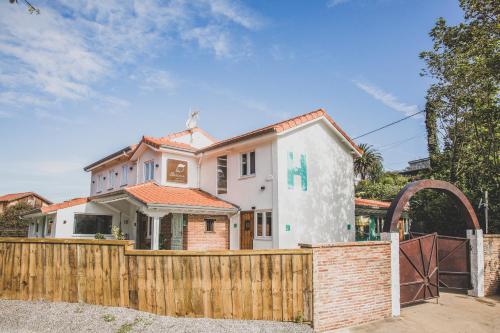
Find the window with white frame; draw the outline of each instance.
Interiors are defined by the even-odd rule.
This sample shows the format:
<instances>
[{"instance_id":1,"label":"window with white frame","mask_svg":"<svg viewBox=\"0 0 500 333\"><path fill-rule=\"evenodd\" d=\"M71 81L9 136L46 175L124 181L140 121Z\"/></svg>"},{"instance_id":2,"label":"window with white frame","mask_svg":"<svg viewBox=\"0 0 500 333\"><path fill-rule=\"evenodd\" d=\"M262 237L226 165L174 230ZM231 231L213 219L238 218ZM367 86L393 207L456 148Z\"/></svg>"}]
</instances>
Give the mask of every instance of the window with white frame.
<instances>
[{"instance_id":1,"label":"window with white frame","mask_svg":"<svg viewBox=\"0 0 500 333\"><path fill-rule=\"evenodd\" d=\"M122 166L121 181L121 185L123 186L128 184L128 165L124 165Z\"/></svg>"},{"instance_id":2,"label":"window with white frame","mask_svg":"<svg viewBox=\"0 0 500 333\"><path fill-rule=\"evenodd\" d=\"M102 175L98 175L97 178L97 192L101 192L103 189L103 177Z\"/></svg>"},{"instance_id":3,"label":"window with white frame","mask_svg":"<svg viewBox=\"0 0 500 333\"><path fill-rule=\"evenodd\" d=\"M256 228L255 226L256 234L255 232L256 238L266 239L270 239L272 236L272 212L270 211L260 211L255 214L255 218Z\"/></svg>"},{"instance_id":4,"label":"window with white frame","mask_svg":"<svg viewBox=\"0 0 500 333\"><path fill-rule=\"evenodd\" d=\"M115 176L115 172L114 170L110 170L108 173L108 189L112 189L114 188Z\"/></svg>"},{"instance_id":5,"label":"window with white frame","mask_svg":"<svg viewBox=\"0 0 500 333\"><path fill-rule=\"evenodd\" d=\"M154 162L155 161L151 160L144 163L144 179L145 181L149 181L154 179Z\"/></svg>"},{"instance_id":6,"label":"window with white frame","mask_svg":"<svg viewBox=\"0 0 500 333\"><path fill-rule=\"evenodd\" d=\"M240 154L241 168L241 176L246 176L255 175L255 151L251 151L253 152L248 152Z\"/></svg>"},{"instance_id":7,"label":"window with white frame","mask_svg":"<svg viewBox=\"0 0 500 333\"><path fill-rule=\"evenodd\" d=\"M227 155L223 155L225 156L221 156L217 157L217 194L223 194L227 193Z\"/></svg>"}]
</instances>

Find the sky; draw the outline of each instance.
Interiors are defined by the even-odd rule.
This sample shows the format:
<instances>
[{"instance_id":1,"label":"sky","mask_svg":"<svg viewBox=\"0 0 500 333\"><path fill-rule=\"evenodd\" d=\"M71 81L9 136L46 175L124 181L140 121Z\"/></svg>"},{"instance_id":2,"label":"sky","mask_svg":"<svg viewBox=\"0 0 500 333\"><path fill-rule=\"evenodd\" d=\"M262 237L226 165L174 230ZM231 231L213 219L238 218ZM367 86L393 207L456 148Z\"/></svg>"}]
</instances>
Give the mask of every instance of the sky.
<instances>
[{"instance_id":1,"label":"sky","mask_svg":"<svg viewBox=\"0 0 500 333\"><path fill-rule=\"evenodd\" d=\"M432 43L428 34L438 17L444 17L451 25L463 20L457 0L259 0L245 1L231 0L167 1L145 0L129 1L107 0L31 0L40 11L40 15L30 15L23 3L14 5L5 0L0 2L0 140L0 194L33 190L55 202L88 194L90 187L89 174L83 171L84 166L139 140L143 135L160 136L183 129L190 109L201 111L198 125L220 140L323 107L352 138L422 109L430 79L419 75L425 64L418 57L420 52L431 48ZM371 144L382 153L386 170L402 170L410 160L427 156L424 117L418 116L356 141Z\"/></svg>"}]
</instances>

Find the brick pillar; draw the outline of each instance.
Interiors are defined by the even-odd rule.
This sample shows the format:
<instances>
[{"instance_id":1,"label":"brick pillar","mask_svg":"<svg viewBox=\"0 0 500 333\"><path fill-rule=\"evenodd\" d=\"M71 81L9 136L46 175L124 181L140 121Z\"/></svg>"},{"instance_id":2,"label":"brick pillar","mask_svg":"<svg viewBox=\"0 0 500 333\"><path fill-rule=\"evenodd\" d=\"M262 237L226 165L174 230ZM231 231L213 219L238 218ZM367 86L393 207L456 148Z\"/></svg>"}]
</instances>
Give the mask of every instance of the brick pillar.
<instances>
[{"instance_id":1,"label":"brick pillar","mask_svg":"<svg viewBox=\"0 0 500 333\"><path fill-rule=\"evenodd\" d=\"M400 278L399 255L399 241L400 237L399 232L391 232L389 233L381 233L381 240L390 241L391 243L391 286L392 312L392 316L400 316Z\"/></svg>"},{"instance_id":2,"label":"brick pillar","mask_svg":"<svg viewBox=\"0 0 500 333\"><path fill-rule=\"evenodd\" d=\"M467 237L470 241L471 279L472 289L467 291L470 296L481 297L485 297L484 286L484 256L483 237L483 233L481 229L478 230L467 230Z\"/></svg>"}]
</instances>

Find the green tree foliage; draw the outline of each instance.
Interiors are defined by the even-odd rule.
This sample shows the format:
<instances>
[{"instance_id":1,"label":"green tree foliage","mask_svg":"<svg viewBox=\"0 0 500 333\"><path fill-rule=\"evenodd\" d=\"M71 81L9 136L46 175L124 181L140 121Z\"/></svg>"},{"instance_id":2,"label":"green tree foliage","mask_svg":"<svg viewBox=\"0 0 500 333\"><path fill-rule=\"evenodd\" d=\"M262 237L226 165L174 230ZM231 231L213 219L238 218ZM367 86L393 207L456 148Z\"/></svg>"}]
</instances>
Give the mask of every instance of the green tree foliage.
<instances>
[{"instance_id":1,"label":"green tree foliage","mask_svg":"<svg viewBox=\"0 0 500 333\"><path fill-rule=\"evenodd\" d=\"M381 154L370 145L362 143L359 147L363 152L362 156L358 158L354 161L354 171L356 175L359 175L362 180L371 179L376 179L383 171L382 162L383 160Z\"/></svg>"},{"instance_id":2,"label":"green tree foliage","mask_svg":"<svg viewBox=\"0 0 500 333\"><path fill-rule=\"evenodd\" d=\"M34 208L25 202L21 202L17 204L7 207L1 215L0 213L0 226L3 228L22 228L27 226L27 222L21 219L21 215L26 212Z\"/></svg>"},{"instance_id":3,"label":"green tree foliage","mask_svg":"<svg viewBox=\"0 0 500 333\"><path fill-rule=\"evenodd\" d=\"M399 174L390 172L386 172L377 178L372 180L370 179L362 180L357 184L356 189L356 197L368 199L374 199L378 200L391 201L395 198L398 193L408 182L408 178Z\"/></svg>"},{"instance_id":4,"label":"green tree foliage","mask_svg":"<svg viewBox=\"0 0 500 333\"><path fill-rule=\"evenodd\" d=\"M432 177L452 182L462 190L476 208L486 189L490 194L490 232L500 232L500 163L499 158L500 124L499 90L500 76L500 5L497 0L460 0L460 5L464 12L464 22L450 27L443 18L439 18L430 33L433 43L433 49L420 54L426 65L423 75L433 78L433 83L428 90L426 100L426 125ZM443 203L444 199L430 195L421 195L421 199L415 200L415 208L423 209L433 206L432 214L434 221L452 218L449 209L453 203L449 201L442 209L431 204L429 200ZM478 211L478 216L483 223L483 211ZM457 219L464 218L458 215Z\"/></svg>"}]
</instances>

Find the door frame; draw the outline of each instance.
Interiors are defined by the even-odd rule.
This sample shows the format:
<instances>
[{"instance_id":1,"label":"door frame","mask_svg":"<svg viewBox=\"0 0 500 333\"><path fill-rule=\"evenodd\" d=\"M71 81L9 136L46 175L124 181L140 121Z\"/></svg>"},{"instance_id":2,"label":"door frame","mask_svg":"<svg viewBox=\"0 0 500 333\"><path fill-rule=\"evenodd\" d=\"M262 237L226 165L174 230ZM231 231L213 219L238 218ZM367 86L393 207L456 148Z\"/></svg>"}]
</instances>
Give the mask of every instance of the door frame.
<instances>
[{"instance_id":1,"label":"door frame","mask_svg":"<svg viewBox=\"0 0 500 333\"><path fill-rule=\"evenodd\" d=\"M243 241L244 225L243 216L246 214L251 214L252 216L250 223L251 237L251 247L248 249L253 249L254 232L255 232L254 228L255 212L253 211L243 211L241 212L240 213L240 249L244 249L242 247Z\"/></svg>"}]
</instances>

